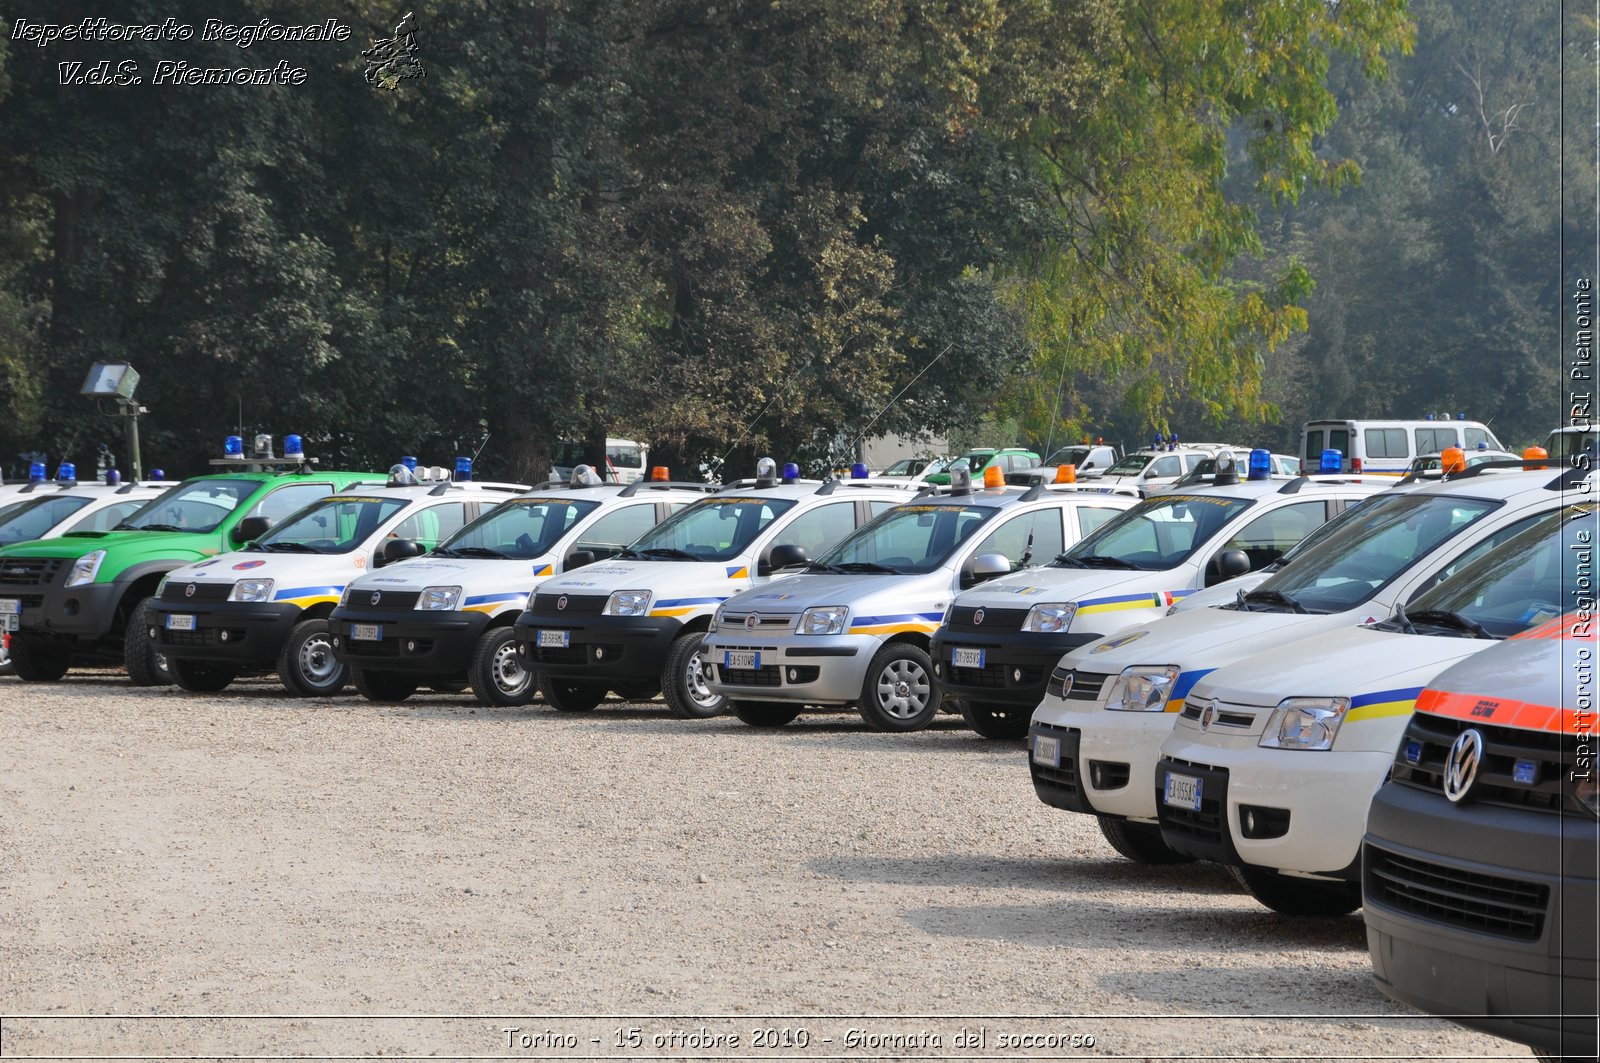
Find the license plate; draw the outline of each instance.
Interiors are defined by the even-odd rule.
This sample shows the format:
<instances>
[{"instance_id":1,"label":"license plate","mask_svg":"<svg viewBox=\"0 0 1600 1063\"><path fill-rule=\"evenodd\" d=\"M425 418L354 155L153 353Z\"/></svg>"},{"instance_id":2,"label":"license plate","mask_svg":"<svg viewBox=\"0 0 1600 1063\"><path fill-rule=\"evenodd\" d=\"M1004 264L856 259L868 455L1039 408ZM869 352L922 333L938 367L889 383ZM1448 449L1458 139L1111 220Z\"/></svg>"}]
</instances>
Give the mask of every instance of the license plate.
<instances>
[{"instance_id":1,"label":"license plate","mask_svg":"<svg viewBox=\"0 0 1600 1063\"><path fill-rule=\"evenodd\" d=\"M0 614L19 614L21 610L21 604L20 599L0 599Z\"/></svg>"},{"instance_id":2,"label":"license plate","mask_svg":"<svg viewBox=\"0 0 1600 1063\"><path fill-rule=\"evenodd\" d=\"M351 624L350 636L351 640L378 641L382 639L382 624Z\"/></svg>"},{"instance_id":3,"label":"license plate","mask_svg":"<svg viewBox=\"0 0 1600 1063\"><path fill-rule=\"evenodd\" d=\"M1051 767L1060 767L1060 741L1058 737L1035 736L1032 757L1034 763Z\"/></svg>"},{"instance_id":4,"label":"license plate","mask_svg":"<svg viewBox=\"0 0 1600 1063\"><path fill-rule=\"evenodd\" d=\"M1201 806L1202 779L1168 772L1165 777L1165 789L1163 800L1166 805L1199 811Z\"/></svg>"},{"instance_id":5,"label":"license plate","mask_svg":"<svg viewBox=\"0 0 1600 1063\"><path fill-rule=\"evenodd\" d=\"M538 646L550 648L568 648L570 644L570 630L539 630L538 635Z\"/></svg>"},{"instance_id":6,"label":"license plate","mask_svg":"<svg viewBox=\"0 0 1600 1063\"><path fill-rule=\"evenodd\" d=\"M984 667L985 650L977 648L952 648L952 665L961 668L980 668Z\"/></svg>"},{"instance_id":7,"label":"license plate","mask_svg":"<svg viewBox=\"0 0 1600 1063\"><path fill-rule=\"evenodd\" d=\"M166 619L166 629L176 631L194 631L196 619L194 615L169 614Z\"/></svg>"},{"instance_id":8,"label":"license plate","mask_svg":"<svg viewBox=\"0 0 1600 1063\"><path fill-rule=\"evenodd\" d=\"M724 667L731 670L755 670L760 668L760 655L759 651L740 650L740 651L725 651Z\"/></svg>"},{"instance_id":9,"label":"license plate","mask_svg":"<svg viewBox=\"0 0 1600 1063\"><path fill-rule=\"evenodd\" d=\"M20 619L19 615L13 613L11 614L0 614L0 630L8 633L20 631Z\"/></svg>"}]
</instances>

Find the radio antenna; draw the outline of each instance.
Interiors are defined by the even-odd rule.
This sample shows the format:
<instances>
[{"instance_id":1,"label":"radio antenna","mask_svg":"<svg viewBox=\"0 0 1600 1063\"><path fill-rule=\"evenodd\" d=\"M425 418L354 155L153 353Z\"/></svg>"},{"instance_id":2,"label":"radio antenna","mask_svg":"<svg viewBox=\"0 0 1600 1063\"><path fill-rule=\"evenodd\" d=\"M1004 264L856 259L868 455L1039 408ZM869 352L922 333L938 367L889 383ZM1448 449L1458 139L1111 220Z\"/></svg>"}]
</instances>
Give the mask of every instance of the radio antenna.
<instances>
[{"instance_id":1,"label":"radio antenna","mask_svg":"<svg viewBox=\"0 0 1600 1063\"><path fill-rule=\"evenodd\" d=\"M852 452L871 428L917 380L929 370L953 348L953 342L949 344L890 399L888 403L874 416L851 443Z\"/></svg>"}]
</instances>

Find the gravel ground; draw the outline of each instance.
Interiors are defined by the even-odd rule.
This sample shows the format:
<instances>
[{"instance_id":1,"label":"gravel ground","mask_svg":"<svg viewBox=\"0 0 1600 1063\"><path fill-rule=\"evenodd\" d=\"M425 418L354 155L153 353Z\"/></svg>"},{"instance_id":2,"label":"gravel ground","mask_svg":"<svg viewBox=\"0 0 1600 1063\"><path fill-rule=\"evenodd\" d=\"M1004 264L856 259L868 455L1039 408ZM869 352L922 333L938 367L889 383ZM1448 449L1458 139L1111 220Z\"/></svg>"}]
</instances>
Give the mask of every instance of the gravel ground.
<instances>
[{"instance_id":1,"label":"gravel ground","mask_svg":"<svg viewBox=\"0 0 1600 1063\"><path fill-rule=\"evenodd\" d=\"M463 696L422 695L398 706L292 700L268 682L245 682L214 698L132 688L113 672L76 675L53 687L0 678L0 1016L0 1056L405 1056L544 1058L927 1058L1111 1057L1529 1058L1527 1049L1388 1004L1372 985L1360 917L1294 921L1263 910L1212 865L1149 869L1116 858L1089 819L1049 810L1032 795L1021 745L984 742L949 721L914 736L869 734L854 716L809 716L778 732L758 732L731 719L674 721L662 706L608 703L592 714L482 709Z\"/></svg>"}]
</instances>

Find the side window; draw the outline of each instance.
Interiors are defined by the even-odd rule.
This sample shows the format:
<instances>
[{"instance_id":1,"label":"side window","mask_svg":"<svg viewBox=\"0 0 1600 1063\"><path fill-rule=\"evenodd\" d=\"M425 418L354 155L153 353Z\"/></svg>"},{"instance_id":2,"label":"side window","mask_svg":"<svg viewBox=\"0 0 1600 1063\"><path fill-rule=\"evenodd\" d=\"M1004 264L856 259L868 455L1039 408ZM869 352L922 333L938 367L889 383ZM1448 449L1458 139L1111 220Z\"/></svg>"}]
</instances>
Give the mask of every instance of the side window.
<instances>
[{"instance_id":1,"label":"side window","mask_svg":"<svg viewBox=\"0 0 1600 1063\"><path fill-rule=\"evenodd\" d=\"M1366 429L1364 435L1365 450L1368 458L1391 459L1409 457L1405 429Z\"/></svg>"},{"instance_id":2,"label":"side window","mask_svg":"<svg viewBox=\"0 0 1600 1063\"><path fill-rule=\"evenodd\" d=\"M874 500L868 502L868 508L869 516L874 518L892 508L902 503L892 501Z\"/></svg>"},{"instance_id":3,"label":"side window","mask_svg":"<svg viewBox=\"0 0 1600 1063\"><path fill-rule=\"evenodd\" d=\"M1147 477L1175 477L1181 474L1180 458L1176 455L1169 455L1157 459L1147 472Z\"/></svg>"},{"instance_id":4,"label":"side window","mask_svg":"<svg viewBox=\"0 0 1600 1063\"><path fill-rule=\"evenodd\" d=\"M1464 429L1466 441L1466 449L1471 450L1477 449L1481 443L1490 448L1498 449L1490 435L1485 429L1468 427Z\"/></svg>"},{"instance_id":5,"label":"side window","mask_svg":"<svg viewBox=\"0 0 1600 1063\"><path fill-rule=\"evenodd\" d=\"M1014 569L1020 567L1019 563L1025 552L1030 556L1030 564L1036 565L1054 558L1063 551L1061 510L1053 508L1011 518L993 531L978 545L973 556L991 553L1001 553L1010 560ZM1029 547L1030 533L1032 537L1031 551Z\"/></svg>"},{"instance_id":6,"label":"side window","mask_svg":"<svg viewBox=\"0 0 1600 1063\"><path fill-rule=\"evenodd\" d=\"M1487 537L1456 557L1428 578L1422 581L1408 598L1408 602L1489 554L1498 550L1505 542L1526 531L1541 520L1548 518L1548 512L1535 514L1514 522Z\"/></svg>"},{"instance_id":7,"label":"side window","mask_svg":"<svg viewBox=\"0 0 1600 1063\"><path fill-rule=\"evenodd\" d=\"M146 503L142 501L125 501L104 507L72 526L71 531L108 531Z\"/></svg>"},{"instance_id":8,"label":"side window","mask_svg":"<svg viewBox=\"0 0 1600 1063\"><path fill-rule=\"evenodd\" d=\"M333 493L333 485L326 483L294 483L274 490L253 507L247 515L265 517L276 523L307 505Z\"/></svg>"},{"instance_id":9,"label":"side window","mask_svg":"<svg viewBox=\"0 0 1600 1063\"><path fill-rule=\"evenodd\" d=\"M575 549L591 551L597 560L606 560L618 554L624 548L636 540L657 523L656 510L654 503L648 503L622 507L599 518L581 534L575 545Z\"/></svg>"},{"instance_id":10,"label":"side window","mask_svg":"<svg viewBox=\"0 0 1600 1063\"><path fill-rule=\"evenodd\" d=\"M407 539L414 540L431 550L463 526L465 519L463 502L452 502L421 510L407 517L389 534L389 538Z\"/></svg>"},{"instance_id":11,"label":"side window","mask_svg":"<svg viewBox=\"0 0 1600 1063\"><path fill-rule=\"evenodd\" d=\"M1081 506L1076 509L1080 532L1079 539L1087 536L1122 511L1103 507L1087 506Z\"/></svg>"},{"instance_id":12,"label":"side window","mask_svg":"<svg viewBox=\"0 0 1600 1063\"><path fill-rule=\"evenodd\" d=\"M1326 521L1326 506L1324 501L1316 500L1280 507L1253 520L1222 546L1220 550L1242 550L1250 558L1252 570L1258 570L1275 561Z\"/></svg>"},{"instance_id":13,"label":"side window","mask_svg":"<svg viewBox=\"0 0 1600 1063\"><path fill-rule=\"evenodd\" d=\"M800 515L777 534L774 543L798 545L806 551L808 557L815 559L855 529L855 510L853 501L846 500L817 507Z\"/></svg>"},{"instance_id":14,"label":"side window","mask_svg":"<svg viewBox=\"0 0 1600 1063\"><path fill-rule=\"evenodd\" d=\"M1418 454L1440 452L1446 448L1458 445L1458 436L1455 427L1439 427L1437 428L1418 428L1414 432Z\"/></svg>"}]
</instances>

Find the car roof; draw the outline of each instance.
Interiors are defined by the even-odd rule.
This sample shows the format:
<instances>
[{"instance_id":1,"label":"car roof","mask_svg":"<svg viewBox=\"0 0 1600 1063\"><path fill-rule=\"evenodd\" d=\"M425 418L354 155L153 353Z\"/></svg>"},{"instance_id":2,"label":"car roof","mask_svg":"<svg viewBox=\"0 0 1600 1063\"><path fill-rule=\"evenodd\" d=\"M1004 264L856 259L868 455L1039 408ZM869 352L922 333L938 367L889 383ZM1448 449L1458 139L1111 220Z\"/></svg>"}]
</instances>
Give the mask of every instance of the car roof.
<instances>
[{"instance_id":1,"label":"car roof","mask_svg":"<svg viewBox=\"0 0 1600 1063\"><path fill-rule=\"evenodd\" d=\"M1502 500L1537 491L1559 492L1563 490L1578 490L1577 485L1596 475L1593 471L1577 469L1523 470L1491 462L1472 466L1464 473L1458 473L1446 479L1430 480L1412 487L1411 493L1457 495Z\"/></svg>"}]
</instances>

